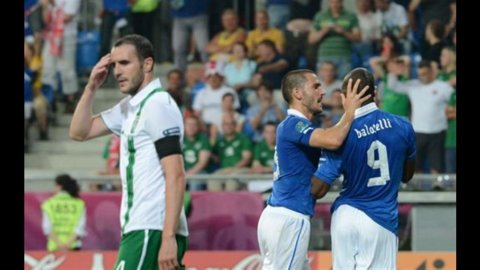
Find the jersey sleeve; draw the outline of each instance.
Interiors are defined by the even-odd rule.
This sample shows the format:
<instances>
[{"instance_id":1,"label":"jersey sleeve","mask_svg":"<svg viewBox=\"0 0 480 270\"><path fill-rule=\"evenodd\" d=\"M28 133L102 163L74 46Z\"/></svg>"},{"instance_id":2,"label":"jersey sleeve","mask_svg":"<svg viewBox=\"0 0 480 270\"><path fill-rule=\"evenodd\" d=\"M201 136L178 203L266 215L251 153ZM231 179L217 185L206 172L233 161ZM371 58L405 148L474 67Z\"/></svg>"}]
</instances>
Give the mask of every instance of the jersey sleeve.
<instances>
[{"instance_id":1,"label":"jersey sleeve","mask_svg":"<svg viewBox=\"0 0 480 270\"><path fill-rule=\"evenodd\" d=\"M296 117L289 120L284 130L286 138L289 141L307 146L309 146L310 137L312 133L315 128L310 122L301 118Z\"/></svg>"},{"instance_id":2,"label":"jersey sleeve","mask_svg":"<svg viewBox=\"0 0 480 270\"><path fill-rule=\"evenodd\" d=\"M107 127L108 128L115 134L119 136L120 136L121 132L122 120L122 107L124 103L129 101L126 99L124 99L110 109L103 112L100 115L104 122Z\"/></svg>"},{"instance_id":3,"label":"jersey sleeve","mask_svg":"<svg viewBox=\"0 0 480 270\"><path fill-rule=\"evenodd\" d=\"M152 101L146 103L143 114L145 114L145 129L147 133L154 142L160 139L171 136L181 136L183 133L183 127L182 116L180 111L169 94L167 92L158 94Z\"/></svg>"},{"instance_id":4,"label":"jersey sleeve","mask_svg":"<svg viewBox=\"0 0 480 270\"><path fill-rule=\"evenodd\" d=\"M411 160L415 158L416 154L416 136L413 127L410 123L407 123L407 140L408 144L407 153L407 160Z\"/></svg>"},{"instance_id":5,"label":"jersey sleeve","mask_svg":"<svg viewBox=\"0 0 480 270\"><path fill-rule=\"evenodd\" d=\"M340 155L335 152L329 151L323 151L322 156L319 160L319 163L316 171L314 174L316 177L329 184L332 184L341 174L342 159L341 159Z\"/></svg>"}]
</instances>

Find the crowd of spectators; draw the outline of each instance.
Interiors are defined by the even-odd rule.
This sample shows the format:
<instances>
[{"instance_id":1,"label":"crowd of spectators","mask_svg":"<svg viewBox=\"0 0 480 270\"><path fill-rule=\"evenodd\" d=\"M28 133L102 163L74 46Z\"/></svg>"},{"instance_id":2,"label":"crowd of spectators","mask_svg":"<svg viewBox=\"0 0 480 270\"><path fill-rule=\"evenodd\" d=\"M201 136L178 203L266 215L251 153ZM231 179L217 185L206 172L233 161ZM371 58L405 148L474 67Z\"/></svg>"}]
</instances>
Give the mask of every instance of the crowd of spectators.
<instances>
[{"instance_id":1,"label":"crowd of spectators","mask_svg":"<svg viewBox=\"0 0 480 270\"><path fill-rule=\"evenodd\" d=\"M323 113L314 119L317 124L326 127L334 125L342 115L341 84L344 75L354 67L363 66L373 71L378 84L377 104L383 109L412 121L417 135L418 160L417 173L456 173L456 153L456 4L454 0L322 0L270 0L256 1L256 10L248 17L254 20L252 28L244 15L239 16L239 9L246 4L242 1L202 0L167 1L166 5L159 5L160 0L103 0L103 8L99 15L102 54L108 53L113 31L118 30L119 35L134 32L153 38L151 26L155 20L155 10L169 7L172 20L172 59L174 69L168 72L164 86L181 108L185 122L184 154L185 166L188 175L203 173L226 174L270 173L274 153L276 125L286 116L286 105L280 90L282 76L292 69L308 68L316 71L325 90ZM48 140L49 112L55 111L55 99L62 97L66 105L65 112L70 113L75 105L75 95L79 89L75 72L75 38L77 34L80 0L25 0L25 126L37 122L41 140ZM232 178L223 185L212 179L206 185L190 183L190 190L236 190L243 187ZM222 2L223 10L212 12L213 2ZM106 173L117 173L111 166L113 161L108 158ZM189 66L189 61L201 63ZM56 95L61 89L63 96Z\"/></svg>"}]
</instances>

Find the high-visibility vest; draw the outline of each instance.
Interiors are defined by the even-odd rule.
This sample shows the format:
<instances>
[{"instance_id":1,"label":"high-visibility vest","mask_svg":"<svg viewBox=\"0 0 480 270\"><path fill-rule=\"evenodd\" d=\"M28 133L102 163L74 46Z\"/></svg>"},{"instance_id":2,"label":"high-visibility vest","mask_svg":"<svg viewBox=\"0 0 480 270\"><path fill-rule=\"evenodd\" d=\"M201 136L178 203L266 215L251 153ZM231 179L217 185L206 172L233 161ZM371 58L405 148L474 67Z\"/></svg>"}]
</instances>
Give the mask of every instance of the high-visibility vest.
<instances>
[{"instance_id":1,"label":"high-visibility vest","mask_svg":"<svg viewBox=\"0 0 480 270\"><path fill-rule=\"evenodd\" d=\"M85 209L85 202L79 198L75 198L64 192L59 192L59 193L50 198L42 203L41 208L42 210L48 217L52 226L52 230L57 236L61 243L66 243L71 236L76 234L76 229ZM52 239L48 239L47 247L48 251L55 251L59 249L56 244ZM78 247L75 240L70 248L72 249Z\"/></svg>"}]
</instances>

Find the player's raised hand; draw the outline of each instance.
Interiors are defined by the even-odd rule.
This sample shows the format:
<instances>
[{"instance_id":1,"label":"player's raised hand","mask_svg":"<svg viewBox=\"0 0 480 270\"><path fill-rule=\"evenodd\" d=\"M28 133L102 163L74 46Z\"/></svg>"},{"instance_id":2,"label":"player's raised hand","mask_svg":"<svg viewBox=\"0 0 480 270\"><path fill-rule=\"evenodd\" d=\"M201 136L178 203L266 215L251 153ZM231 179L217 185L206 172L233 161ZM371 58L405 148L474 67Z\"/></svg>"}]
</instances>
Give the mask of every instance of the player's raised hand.
<instances>
[{"instance_id":1,"label":"player's raised hand","mask_svg":"<svg viewBox=\"0 0 480 270\"><path fill-rule=\"evenodd\" d=\"M111 63L111 58L110 54L107 54L101 58L93 68L90 74L90 75L86 88L87 89L91 91L94 91L104 82L108 75L108 70L109 66Z\"/></svg>"},{"instance_id":2,"label":"player's raised hand","mask_svg":"<svg viewBox=\"0 0 480 270\"><path fill-rule=\"evenodd\" d=\"M368 100L371 96L371 94L364 95L370 86L366 85L360 92L357 91L361 80L359 79L358 78L352 88L352 85L353 81L351 78L348 80L346 92L341 94L342 98L342 102L345 112L345 113L349 113L353 115L356 109L360 107L364 101Z\"/></svg>"}]
</instances>

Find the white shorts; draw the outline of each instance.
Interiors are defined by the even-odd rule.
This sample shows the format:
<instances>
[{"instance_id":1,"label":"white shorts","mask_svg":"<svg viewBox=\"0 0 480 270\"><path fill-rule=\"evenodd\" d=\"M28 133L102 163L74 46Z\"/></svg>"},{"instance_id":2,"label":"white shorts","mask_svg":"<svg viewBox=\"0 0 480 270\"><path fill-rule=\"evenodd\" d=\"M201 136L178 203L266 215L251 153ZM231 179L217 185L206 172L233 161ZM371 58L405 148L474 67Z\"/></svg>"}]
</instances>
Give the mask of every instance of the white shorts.
<instances>
[{"instance_id":1,"label":"white shorts","mask_svg":"<svg viewBox=\"0 0 480 270\"><path fill-rule=\"evenodd\" d=\"M375 222L362 211L355 208L349 205L342 205L335 210L332 216L331 227L333 270L355 269L360 270L364 269L375 270L396 269L398 245L398 239L396 235Z\"/></svg>"},{"instance_id":2,"label":"white shorts","mask_svg":"<svg viewBox=\"0 0 480 270\"><path fill-rule=\"evenodd\" d=\"M283 207L277 207L267 206L263 211L259 220L257 233L263 264L262 270L277 270L281 269L290 270L306 270L310 269L307 257L308 246L310 237L310 217L288 209Z\"/></svg>"}]
</instances>

